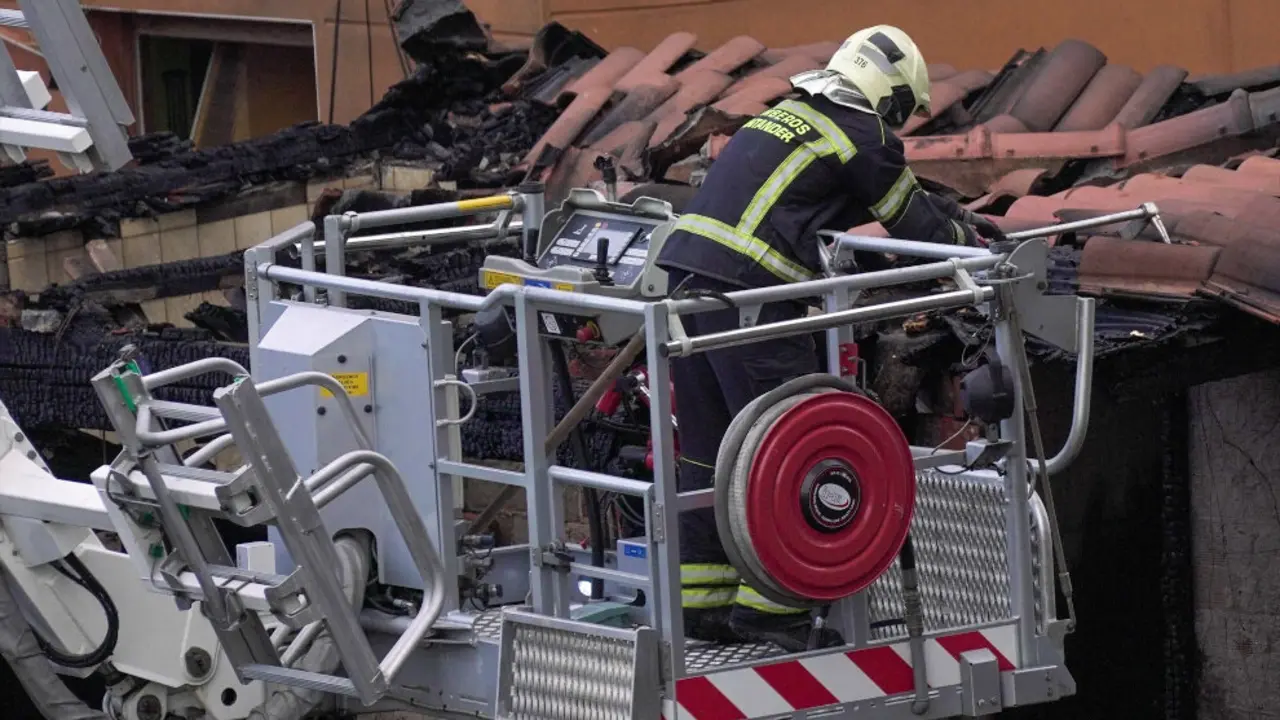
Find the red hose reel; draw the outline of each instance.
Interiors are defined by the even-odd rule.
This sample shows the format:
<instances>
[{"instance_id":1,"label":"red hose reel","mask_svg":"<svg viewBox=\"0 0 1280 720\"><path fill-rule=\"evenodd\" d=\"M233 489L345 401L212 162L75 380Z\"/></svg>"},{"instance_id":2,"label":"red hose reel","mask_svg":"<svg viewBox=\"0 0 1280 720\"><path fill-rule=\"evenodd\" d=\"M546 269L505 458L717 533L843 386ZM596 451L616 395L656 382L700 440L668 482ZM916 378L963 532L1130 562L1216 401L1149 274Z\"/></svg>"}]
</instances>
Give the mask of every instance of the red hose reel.
<instances>
[{"instance_id":1,"label":"red hose reel","mask_svg":"<svg viewBox=\"0 0 1280 720\"><path fill-rule=\"evenodd\" d=\"M737 416L722 441L716 465L716 513L720 537L733 564L749 584L773 601L797 607L823 604L858 593L872 584L895 560L907 536L915 504L915 471L909 443L891 415L878 403L845 382L828 375L805 376L757 399Z\"/></svg>"}]
</instances>

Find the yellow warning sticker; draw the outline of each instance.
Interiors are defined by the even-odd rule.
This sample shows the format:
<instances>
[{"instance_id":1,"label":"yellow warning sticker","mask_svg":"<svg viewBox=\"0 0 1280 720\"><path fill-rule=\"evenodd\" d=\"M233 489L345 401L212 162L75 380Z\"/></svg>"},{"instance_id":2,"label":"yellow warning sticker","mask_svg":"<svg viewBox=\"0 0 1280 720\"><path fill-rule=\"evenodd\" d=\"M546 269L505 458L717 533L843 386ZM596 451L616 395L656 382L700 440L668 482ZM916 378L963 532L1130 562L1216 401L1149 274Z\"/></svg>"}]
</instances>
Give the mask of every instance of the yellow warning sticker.
<instances>
[{"instance_id":1,"label":"yellow warning sticker","mask_svg":"<svg viewBox=\"0 0 1280 720\"><path fill-rule=\"evenodd\" d=\"M515 275L489 270L482 271L481 284L484 289L494 289L504 284L513 284L518 285L522 284L521 278Z\"/></svg>"},{"instance_id":2,"label":"yellow warning sticker","mask_svg":"<svg viewBox=\"0 0 1280 720\"><path fill-rule=\"evenodd\" d=\"M491 290L505 284L522 285L532 287L547 288L565 292L575 292L575 286L569 283L558 282L554 283L549 281L526 278L513 274L484 269L481 274L480 282L482 289Z\"/></svg>"},{"instance_id":3,"label":"yellow warning sticker","mask_svg":"<svg viewBox=\"0 0 1280 720\"><path fill-rule=\"evenodd\" d=\"M350 396L355 397L365 396L369 394L369 374L365 372L355 372L351 373L333 373L331 374L343 387ZM334 395L326 389L321 388L321 393L322 397L330 398Z\"/></svg>"}]
</instances>

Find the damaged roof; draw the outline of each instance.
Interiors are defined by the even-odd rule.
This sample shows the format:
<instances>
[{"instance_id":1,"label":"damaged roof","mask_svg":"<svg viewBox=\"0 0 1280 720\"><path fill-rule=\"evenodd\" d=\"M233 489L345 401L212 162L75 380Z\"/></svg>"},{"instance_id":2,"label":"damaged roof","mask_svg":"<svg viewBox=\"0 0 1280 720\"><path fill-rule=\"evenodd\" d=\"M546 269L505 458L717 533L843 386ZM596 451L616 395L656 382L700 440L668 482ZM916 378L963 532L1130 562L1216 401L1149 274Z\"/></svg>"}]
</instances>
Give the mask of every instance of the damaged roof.
<instances>
[{"instance_id":1,"label":"damaged roof","mask_svg":"<svg viewBox=\"0 0 1280 720\"><path fill-rule=\"evenodd\" d=\"M900 133L917 176L1013 229L1156 201L1173 240L1165 245L1148 230L1135 239L1124 229L1059 239L1060 252L1077 254L1069 264L1081 290L1109 297L1220 301L1270 321L1280 320L1280 283L1270 271L1280 193L1280 161L1273 157L1280 132L1280 65L1228 75L1193 77L1175 65L1160 65L1145 74L1111 62L1089 43L1067 39L1054 47L1016 51L1000 69L961 69L943 64L930 65L934 116L913 120ZM598 157L613 156L628 183L687 181L709 165L739 125L791 93L789 76L826 65L838 41L775 49L747 35L701 50L695 34L675 31L652 48L619 47L608 53L581 33L551 22L537 34L528 52L476 53L474 32L455 44L437 42L429 28L416 34L424 52L419 70L349 128L309 126L246 144L202 151L174 150L122 173L21 184L36 168L0 189L0 215L7 222L49 217L116 216L167 210L214 187L230 192L243 186L370 156L406 158L430 165L463 187L510 187L527 178L544 179L553 201L571 188L599 182ZM305 159L274 149L306 139Z\"/></svg>"},{"instance_id":2,"label":"damaged roof","mask_svg":"<svg viewBox=\"0 0 1280 720\"><path fill-rule=\"evenodd\" d=\"M1010 228L1026 228L1156 202L1172 240L1167 245L1149 228L1133 239L1121 227L1086 237L1061 238L1064 252L1074 252L1079 290L1108 297L1217 300L1272 322L1280 322L1280 161L1273 157L1280 133L1280 65L1233 74L1195 77L1176 65L1160 65L1145 74L1113 62L1086 41L1068 39L1051 48L1016 51L1002 68L961 70L945 64L931 65L933 116L913 119L901 132L908 158L919 177L953 193ZM551 195L598 181L597 157L612 154L629 181L689 181L692 169L708 167L740 123L791 93L789 76L823 66L838 47L837 42L773 49L746 35L699 53L694 34L676 31L647 52L627 46L542 75L546 80L536 91L540 100L564 110L524 159L532 174L549 182ZM534 55L555 53L556 36L535 38ZM877 227L854 231L884 233Z\"/></svg>"}]
</instances>

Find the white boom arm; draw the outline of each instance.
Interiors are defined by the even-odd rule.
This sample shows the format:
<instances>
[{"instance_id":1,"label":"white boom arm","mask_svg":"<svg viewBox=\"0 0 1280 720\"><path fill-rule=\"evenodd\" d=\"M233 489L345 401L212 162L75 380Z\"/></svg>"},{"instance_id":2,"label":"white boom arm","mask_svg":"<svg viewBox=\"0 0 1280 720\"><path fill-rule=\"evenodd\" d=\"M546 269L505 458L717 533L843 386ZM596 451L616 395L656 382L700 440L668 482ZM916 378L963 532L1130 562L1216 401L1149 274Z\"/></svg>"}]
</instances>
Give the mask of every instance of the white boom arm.
<instances>
[{"instance_id":1,"label":"white boom arm","mask_svg":"<svg viewBox=\"0 0 1280 720\"><path fill-rule=\"evenodd\" d=\"M113 529L103 497L93 485L60 480L53 475L0 401L0 574L0 609L22 607L24 617L0 617L4 638L23 636L6 630L25 621L50 645L69 655L84 656L101 647L109 629L103 603L57 568L68 555L77 558L108 594L118 618L114 647L107 649L112 668L141 681L119 689L117 717L126 718L181 714L187 707L202 710L213 720L240 720L264 702L262 683L241 684L221 652L213 629L195 604L191 610L180 610L171 596L147 591L148 585L138 582L135 566L126 554L108 549L94 531ZM51 718L85 717L82 706L79 714L52 713L49 702L34 698ZM47 678L22 678L30 693L48 685ZM59 668L59 673L88 674L97 664L81 669ZM4 647L7 659L13 664L15 647Z\"/></svg>"}]
</instances>

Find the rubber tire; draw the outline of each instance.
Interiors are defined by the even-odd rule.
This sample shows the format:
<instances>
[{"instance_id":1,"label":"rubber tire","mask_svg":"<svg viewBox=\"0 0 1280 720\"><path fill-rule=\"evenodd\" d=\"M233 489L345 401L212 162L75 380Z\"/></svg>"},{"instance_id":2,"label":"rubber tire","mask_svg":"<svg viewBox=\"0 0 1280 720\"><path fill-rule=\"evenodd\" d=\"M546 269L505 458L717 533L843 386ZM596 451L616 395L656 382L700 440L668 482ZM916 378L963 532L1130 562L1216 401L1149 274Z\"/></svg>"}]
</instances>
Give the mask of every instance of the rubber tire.
<instances>
[{"instance_id":1,"label":"rubber tire","mask_svg":"<svg viewBox=\"0 0 1280 720\"><path fill-rule=\"evenodd\" d=\"M670 203L674 213L679 214L683 213L685 208L697 193L697 188L688 185L661 183L650 183L635 188L618 199L621 204L631 204L642 197L648 197Z\"/></svg>"}]
</instances>

